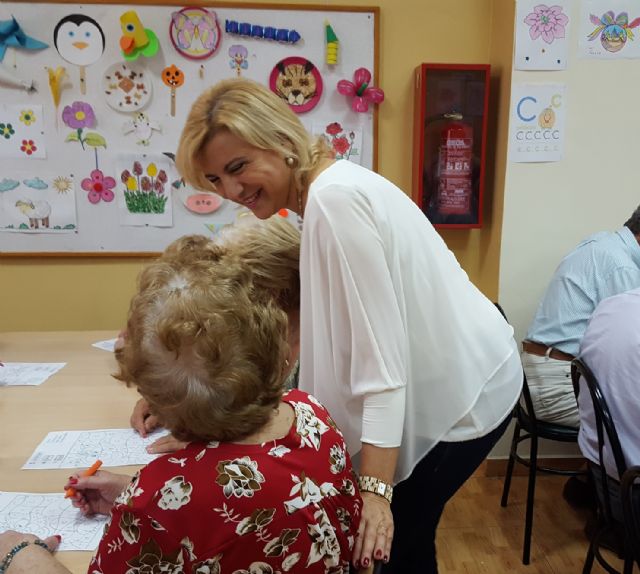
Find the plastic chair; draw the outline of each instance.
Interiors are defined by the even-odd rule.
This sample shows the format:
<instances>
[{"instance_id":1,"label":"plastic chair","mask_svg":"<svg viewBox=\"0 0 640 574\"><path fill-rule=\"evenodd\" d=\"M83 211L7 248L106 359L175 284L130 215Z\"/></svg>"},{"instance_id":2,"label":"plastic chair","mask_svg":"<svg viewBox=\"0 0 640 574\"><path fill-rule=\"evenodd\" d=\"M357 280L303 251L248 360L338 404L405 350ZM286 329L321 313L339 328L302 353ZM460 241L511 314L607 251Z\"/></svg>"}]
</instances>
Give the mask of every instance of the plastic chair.
<instances>
[{"instance_id":1,"label":"plastic chair","mask_svg":"<svg viewBox=\"0 0 640 574\"><path fill-rule=\"evenodd\" d=\"M640 466L632 466L627 469L622 477L621 486L621 498L624 515L625 527L631 551L636 562L640 568L640 485L635 484L636 480L640 479Z\"/></svg>"},{"instance_id":2,"label":"plastic chair","mask_svg":"<svg viewBox=\"0 0 640 574\"><path fill-rule=\"evenodd\" d=\"M621 574L604 557L600 551L600 541L607 532L624 531L622 511L616 512L613 497L621 495L620 482L608 475L604 462L604 449L606 445L613 457L618 476L622 477L627 469L626 463L614 422L595 375L582 359L573 359L571 373L574 390L578 398L580 391L579 380L583 377L593 404L598 441L599 464L587 461L598 490L597 523L595 532L592 536L583 569L583 574L590 574L595 557L604 569L612 574ZM633 567L633 558L627 532L625 538L624 561L624 574L631 574Z\"/></svg>"},{"instance_id":3,"label":"plastic chair","mask_svg":"<svg viewBox=\"0 0 640 574\"><path fill-rule=\"evenodd\" d=\"M529 468L525 520L522 562L526 565L530 563L530 557L536 478L538 472L568 476L584 475L583 471L568 470L550 467L540 466L537 460L539 438L568 443L577 443L578 429L538 420L536 417L526 377L523 370L523 381L521 399L514 408L513 415L515 419L515 426L510 451L501 501L502 508L507 506L515 461ZM518 445L525 440L530 440L529 458L525 458L518 453ZM506 316L500 305L495 304L506 320Z\"/></svg>"}]
</instances>

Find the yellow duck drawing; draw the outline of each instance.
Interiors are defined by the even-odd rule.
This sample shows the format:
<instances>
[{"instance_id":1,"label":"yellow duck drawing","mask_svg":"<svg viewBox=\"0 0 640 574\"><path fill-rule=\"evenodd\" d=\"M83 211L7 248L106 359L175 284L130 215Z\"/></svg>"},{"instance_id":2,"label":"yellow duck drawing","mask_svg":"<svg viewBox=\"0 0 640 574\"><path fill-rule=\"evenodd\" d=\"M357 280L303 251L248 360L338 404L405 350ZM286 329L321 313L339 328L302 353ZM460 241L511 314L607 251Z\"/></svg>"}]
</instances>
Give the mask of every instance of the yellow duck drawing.
<instances>
[{"instance_id":1,"label":"yellow duck drawing","mask_svg":"<svg viewBox=\"0 0 640 574\"><path fill-rule=\"evenodd\" d=\"M126 60L135 60L141 55L147 57L153 57L158 52L159 46L159 42L157 36L151 29L145 28L136 12L132 10L122 14L120 18L122 33L120 40L120 45L123 55Z\"/></svg>"}]
</instances>

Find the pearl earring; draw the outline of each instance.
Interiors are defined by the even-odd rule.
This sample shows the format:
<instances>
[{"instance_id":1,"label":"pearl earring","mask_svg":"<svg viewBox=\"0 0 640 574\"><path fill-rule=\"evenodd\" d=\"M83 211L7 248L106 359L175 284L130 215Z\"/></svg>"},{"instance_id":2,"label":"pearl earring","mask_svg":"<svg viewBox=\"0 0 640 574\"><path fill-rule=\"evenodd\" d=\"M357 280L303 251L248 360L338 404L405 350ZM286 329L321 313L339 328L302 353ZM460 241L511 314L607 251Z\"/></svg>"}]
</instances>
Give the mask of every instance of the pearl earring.
<instances>
[{"instance_id":1,"label":"pearl earring","mask_svg":"<svg viewBox=\"0 0 640 574\"><path fill-rule=\"evenodd\" d=\"M287 156L285 159L285 161L286 165L290 168L294 167L295 163L295 158L291 156Z\"/></svg>"}]
</instances>

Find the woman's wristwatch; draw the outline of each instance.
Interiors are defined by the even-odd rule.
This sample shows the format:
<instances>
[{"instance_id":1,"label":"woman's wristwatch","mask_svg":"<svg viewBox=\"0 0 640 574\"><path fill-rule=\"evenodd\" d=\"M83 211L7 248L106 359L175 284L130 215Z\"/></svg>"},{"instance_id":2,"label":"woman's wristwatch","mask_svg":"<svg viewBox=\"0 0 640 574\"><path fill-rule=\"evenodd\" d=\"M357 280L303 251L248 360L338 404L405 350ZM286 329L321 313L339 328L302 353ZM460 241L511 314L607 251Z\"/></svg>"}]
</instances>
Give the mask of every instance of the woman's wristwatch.
<instances>
[{"instance_id":1,"label":"woman's wristwatch","mask_svg":"<svg viewBox=\"0 0 640 574\"><path fill-rule=\"evenodd\" d=\"M393 486L377 478L369 476L363 475L358 477L358 486L360 491L373 493L386 499L391 504L393 493Z\"/></svg>"}]
</instances>

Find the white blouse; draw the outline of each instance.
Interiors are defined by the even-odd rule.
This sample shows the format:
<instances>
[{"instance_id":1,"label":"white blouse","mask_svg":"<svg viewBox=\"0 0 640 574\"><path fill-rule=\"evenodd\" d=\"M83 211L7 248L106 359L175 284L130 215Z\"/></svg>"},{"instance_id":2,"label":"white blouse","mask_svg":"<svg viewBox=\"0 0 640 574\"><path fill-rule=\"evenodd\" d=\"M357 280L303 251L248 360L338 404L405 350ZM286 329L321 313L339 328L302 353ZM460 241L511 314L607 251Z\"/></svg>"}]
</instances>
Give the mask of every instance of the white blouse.
<instances>
[{"instance_id":1,"label":"white blouse","mask_svg":"<svg viewBox=\"0 0 640 574\"><path fill-rule=\"evenodd\" d=\"M408 478L417 462L441 440L465 440L486 434L504 420L520 395L522 374L512 330L494 306L472 283L438 234L414 202L384 177L345 160L335 162L312 182L305 208L300 261L301 287L301 361L300 388L314 395L326 406L344 435L352 456L360 450L362 441L382 447L401 447L395 482Z\"/></svg>"}]
</instances>

